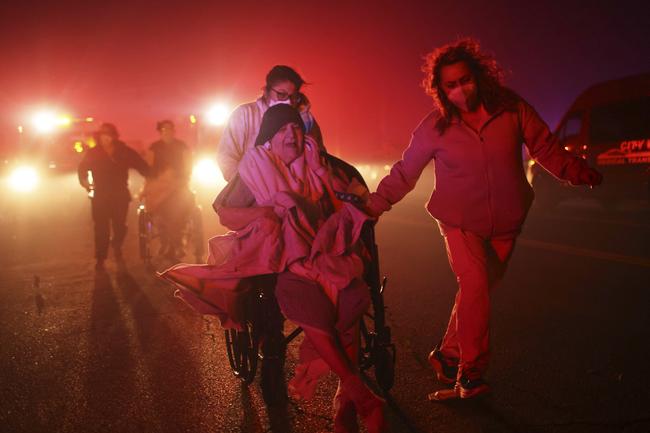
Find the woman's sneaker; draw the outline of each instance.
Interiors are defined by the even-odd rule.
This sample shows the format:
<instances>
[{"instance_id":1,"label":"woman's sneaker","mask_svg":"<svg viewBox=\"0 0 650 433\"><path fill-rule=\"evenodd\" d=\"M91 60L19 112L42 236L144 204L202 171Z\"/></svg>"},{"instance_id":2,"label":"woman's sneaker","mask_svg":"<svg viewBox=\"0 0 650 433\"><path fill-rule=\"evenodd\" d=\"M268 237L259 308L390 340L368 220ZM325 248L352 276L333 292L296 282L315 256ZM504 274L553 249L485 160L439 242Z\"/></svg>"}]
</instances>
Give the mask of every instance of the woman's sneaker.
<instances>
[{"instance_id":1,"label":"woman's sneaker","mask_svg":"<svg viewBox=\"0 0 650 433\"><path fill-rule=\"evenodd\" d=\"M455 388L459 389L460 398L464 399L468 398L472 398L488 393L490 389L488 384L480 377L473 379L469 379L465 377L461 377L459 381L456 383Z\"/></svg>"},{"instance_id":2,"label":"woman's sneaker","mask_svg":"<svg viewBox=\"0 0 650 433\"><path fill-rule=\"evenodd\" d=\"M428 395L428 399L434 401L442 401L454 399L471 399L488 393L490 389L488 384L480 377L473 379L469 379L465 377L462 377L455 385L453 389L446 389L437 391Z\"/></svg>"},{"instance_id":3,"label":"woman's sneaker","mask_svg":"<svg viewBox=\"0 0 650 433\"><path fill-rule=\"evenodd\" d=\"M458 366L456 362L445 357L439 349L439 345L436 345L429 355L428 360L436 373L437 379L441 382L447 384L451 384L455 383L458 372Z\"/></svg>"}]
</instances>

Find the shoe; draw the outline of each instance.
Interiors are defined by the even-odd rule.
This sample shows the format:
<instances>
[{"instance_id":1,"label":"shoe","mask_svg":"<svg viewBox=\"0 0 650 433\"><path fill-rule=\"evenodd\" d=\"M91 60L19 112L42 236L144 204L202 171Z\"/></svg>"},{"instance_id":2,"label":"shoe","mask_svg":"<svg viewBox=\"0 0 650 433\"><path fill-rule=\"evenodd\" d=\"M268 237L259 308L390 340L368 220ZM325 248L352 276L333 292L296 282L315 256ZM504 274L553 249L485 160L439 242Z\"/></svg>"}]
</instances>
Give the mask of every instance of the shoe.
<instances>
[{"instance_id":1,"label":"shoe","mask_svg":"<svg viewBox=\"0 0 650 433\"><path fill-rule=\"evenodd\" d=\"M359 433L359 426L357 422L357 414L353 402L343 390L340 380L333 402L334 414L333 421L334 433Z\"/></svg>"},{"instance_id":2,"label":"shoe","mask_svg":"<svg viewBox=\"0 0 650 433\"><path fill-rule=\"evenodd\" d=\"M381 398L372 392L361 380L360 376L352 375L342 382L343 392L348 395L352 401L357 412L361 417L368 433L383 433L387 432L387 425L384 416L384 407L386 402Z\"/></svg>"},{"instance_id":3,"label":"shoe","mask_svg":"<svg viewBox=\"0 0 650 433\"><path fill-rule=\"evenodd\" d=\"M446 384L451 384L455 383L458 372L458 366L456 362L445 357L439 349L439 345L437 345L431 352L428 357L428 360L436 373L436 376L439 381Z\"/></svg>"},{"instance_id":4,"label":"shoe","mask_svg":"<svg viewBox=\"0 0 650 433\"><path fill-rule=\"evenodd\" d=\"M455 399L471 399L488 393L490 389L488 384L480 377L474 379L470 379L462 376L461 378L455 385L453 389L445 389L429 394L428 399L432 401L443 401Z\"/></svg>"},{"instance_id":5,"label":"shoe","mask_svg":"<svg viewBox=\"0 0 650 433\"><path fill-rule=\"evenodd\" d=\"M490 389L489 386L480 376L476 378L472 379L467 378L463 376L460 380L456 383L455 388L459 388L460 397L463 399L472 398L488 393Z\"/></svg>"}]
</instances>

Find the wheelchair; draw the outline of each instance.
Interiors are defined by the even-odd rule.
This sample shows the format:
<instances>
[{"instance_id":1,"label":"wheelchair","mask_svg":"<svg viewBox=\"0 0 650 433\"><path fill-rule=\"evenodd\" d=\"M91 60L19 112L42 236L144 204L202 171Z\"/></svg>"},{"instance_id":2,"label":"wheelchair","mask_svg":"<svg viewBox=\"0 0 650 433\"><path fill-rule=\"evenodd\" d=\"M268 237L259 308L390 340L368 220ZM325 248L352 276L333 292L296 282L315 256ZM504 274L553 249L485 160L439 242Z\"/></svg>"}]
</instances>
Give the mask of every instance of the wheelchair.
<instances>
[{"instance_id":1,"label":"wheelchair","mask_svg":"<svg viewBox=\"0 0 650 433\"><path fill-rule=\"evenodd\" d=\"M187 204L189 208L185 216L185 223L182 229L182 243L183 251L192 255L196 263L203 263L205 250L204 241L202 213L202 209L196 202L193 192L187 191L191 196L191 203ZM149 211L144 200L139 205L137 210L139 251L140 257L147 266L151 266L151 261L154 255L153 250L154 244L158 244L162 247L161 235L155 224L156 218L155 213Z\"/></svg>"},{"instance_id":2,"label":"wheelchair","mask_svg":"<svg viewBox=\"0 0 650 433\"><path fill-rule=\"evenodd\" d=\"M225 336L227 356L234 375L247 385L252 383L256 376L258 366L261 365L261 385L263 397L266 403L271 405L286 398L286 385L284 379L284 364L287 345L301 333L302 329L298 327L288 335L284 335L284 320L274 295L276 275L263 275L249 278L248 282L252 288L244 301L245 320L241 329L225 329ZM371 261L365 272L364 279L369 288L371 297L371 306L362 319L360 325L360 336L359 365L362 373L374 366L374 377L379 387L386 393L393 387L396 356L395 346L391 341L391 329L386 323L385 307L383 295L387 282L387 278L380 278L378 248L375 242L374 222L366 222L362 230L361 238L371 255ZM341 169L351 178L355 178L365 186L365 181L354 167L335 157L327 155L329 162ZM357 201L359 197L336 193L340 200Z\"/></svg>"}]
</instances>

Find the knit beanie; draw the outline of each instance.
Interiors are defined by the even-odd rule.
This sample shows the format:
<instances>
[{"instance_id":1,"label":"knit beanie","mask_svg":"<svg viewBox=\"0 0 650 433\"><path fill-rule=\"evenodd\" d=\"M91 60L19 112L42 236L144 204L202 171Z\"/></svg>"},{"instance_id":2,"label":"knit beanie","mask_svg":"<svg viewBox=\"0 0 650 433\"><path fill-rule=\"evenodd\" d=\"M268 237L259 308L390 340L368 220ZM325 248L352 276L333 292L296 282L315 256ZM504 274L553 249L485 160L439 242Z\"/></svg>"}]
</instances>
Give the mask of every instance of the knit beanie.
<instances>
[{"instance_id":1,"label":"knit beanie","mask_svg":"<svg viewBox=\"0 0 650 433\"><path fill-rule=\"evenodd\" d=\"M262 145L268 141L285 125L289 123L295 123L299 125L304 133L305 131L305 126L299 113L295 108L287 104L277 104L268 109L263 116L258 135L255 142L256 146Z\"/></svg>"}]
</instances>

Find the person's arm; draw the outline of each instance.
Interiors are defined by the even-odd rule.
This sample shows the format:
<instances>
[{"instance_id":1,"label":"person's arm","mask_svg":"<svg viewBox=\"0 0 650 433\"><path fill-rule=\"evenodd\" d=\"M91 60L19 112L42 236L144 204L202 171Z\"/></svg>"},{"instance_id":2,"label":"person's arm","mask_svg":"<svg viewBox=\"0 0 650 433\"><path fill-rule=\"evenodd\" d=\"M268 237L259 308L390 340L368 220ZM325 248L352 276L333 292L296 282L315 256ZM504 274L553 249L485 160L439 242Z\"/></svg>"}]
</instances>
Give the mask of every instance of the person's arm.
<instances>
[{"instance_id":1,"label":"person's arm","mask_svg":"<svg viewBox=\"0 0 650 433\"><path fill-rule=\"evenodd\" d=\"M152 148L151 146L146 152L144 158L145 161L151 169L151 171L150 175L153 174L153 170L155 166L155 162L156 156L155 158L155 153Z\"/></svg>"},{"instance_id":2,"label":"person's arm","mask_svg":"<svg viewBox=\"0 0 650 433\"><path fill-rule=\"evenodd\" d=\"M132 148L128 148L129 152L128 160L129 168L132 168L139 172L143 177L147 177L150 175L151 169L145 160Z\"/></svg>"},{"instance_id":3,"label":"person's arm","mask_svg":"<svg viewBox=\"0 0 650 433\"><path fill-rule=\"evenodd\" d=\"M78 178L80 184L84 189L89 190L91 186L88 177L88 171L90 170L89 155L88 149L84 154L84 155L79 165L77 170Z\"/></svg>"},{"instance_id":4,"label":"person's arm","mask_svg":"<svg viewBox=\"0 0 650 433\"><path fill-rule=\"evenodd\" d=\"M389 174L384 177L379 184L376 192L370 195L366 204L367 210L370 215L378 217L384 212L389 210L394 204L398 202L408 193L413 190L421 174L424 169L434 157L431 140L433 132L430 131L426 133L418 129L413 135L410 144L404 152L401 160L394 164Z\"/></svg>"},{"instance_id":5,"label":"person's arm","mask_svg":"<svg viewBox=\"0 0 650 433\"><path fill-rule=\"evenodd\" d=\"M234 177L237 172L237 167L243 155L243 149L248 133L248 123L246 118L245 107L238 107L232 114L225 129L224 130L217 148L217 161L225 180L229 182Z\"/></svg>"},{"instance_id":6,"label":"person's arm","mask_svg":"<svg viewBox=\"0 0 650 433\"><path fill-rule=\"evenodd\" d=\"M572 154L564 149L555 135L551 131L532 106L521 100L519 110L523 138L531 157L556 178L568 181L574 185L599 185L602 180L602 175L595 170L589 167L585 160Z\"/></svg>"}]
</instances>

